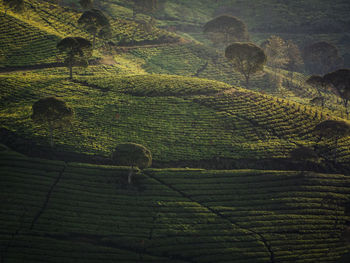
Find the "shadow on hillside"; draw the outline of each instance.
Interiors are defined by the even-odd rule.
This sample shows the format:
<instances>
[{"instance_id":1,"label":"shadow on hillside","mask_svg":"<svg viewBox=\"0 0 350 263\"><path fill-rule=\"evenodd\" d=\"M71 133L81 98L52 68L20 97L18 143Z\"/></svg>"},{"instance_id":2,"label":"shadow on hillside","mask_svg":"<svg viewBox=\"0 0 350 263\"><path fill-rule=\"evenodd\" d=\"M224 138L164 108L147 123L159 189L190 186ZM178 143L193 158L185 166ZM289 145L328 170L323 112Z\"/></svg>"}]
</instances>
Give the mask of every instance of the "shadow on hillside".
<instances>
[{"instance_id":1,"label":"shadow on hillside","mask_svg":"<svg viewBox=\"0 0 350 263\"><path fill-rule=\"evenodd\" d=\"M279 170L289 170L310 171L326 173L335 173L350 174L350 166L348 165L335 164L334 162L328 162L316 163L308 161L294 161L290 158L260 159L235 159L221 158L217 157L209 160L187 160L172 162L161 162L153 159L152 168L197 168L222 170L243 169ZM112 161L108 157L99 155L78 153L76 152L65 151L60 149L52 149L47 146L39 145L34 141L23 137L5 128L0 128L0 142L15 151L31 157L54 160L59 160L69 162L75 162L96 164L105 165L113 165Z\"/></svg>"}]
</instances>

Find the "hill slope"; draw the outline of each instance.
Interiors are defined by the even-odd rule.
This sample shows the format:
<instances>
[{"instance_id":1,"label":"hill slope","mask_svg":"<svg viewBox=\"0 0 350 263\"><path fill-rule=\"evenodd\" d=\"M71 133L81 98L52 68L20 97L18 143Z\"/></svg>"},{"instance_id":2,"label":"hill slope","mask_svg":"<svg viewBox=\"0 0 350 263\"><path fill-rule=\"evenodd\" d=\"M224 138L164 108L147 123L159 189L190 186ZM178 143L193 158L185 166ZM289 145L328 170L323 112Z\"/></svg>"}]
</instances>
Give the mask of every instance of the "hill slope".
<instances>
[{"instance_id":1,"label":"hill slope","mask_svg":"<svg viewBox=\"0 0 350 263\"><path fill-rule=\"evenodd\" d=\"M0 241L3 261L16 262L23 260L27 262L102 262L182 262L316 262L333 262L348 250L341 238L348 217L344 217L344 202L350 197L349 178L340 175L331 175L302 172L245 170L228 171L184 170L147 170L137 175L132 186L126 184L128 169L120 167L98 166L49 161L19 157L8 152L0 152L1 182L1 226Z\"/></svg>"},{"instance_id":2,"label":"hill slope","mask_svg":"<svg viewBox=\"0 0 350 263\"><path fill-rule=\"evenodd\" d=\"M116 75L115 68L90 67L77 76L75 83L65 79L65 69L55 70L44 70L24 73L13 73L1 76L1 102L0 122L2 126L19 134L45 144L47 130L33 125L30 117L32 103L41 97L50 96L59 96L73 107L76 114L74 126L65 132L58 132L56 136L57 147L70 151L100 154L107 156L117 143L129 141L143 144L150 148L156 162L172 164L182 162L187 166L219 163L220 158L225 161L227 167L234 167L238 164L243 165L239 160L246 159L255 160L288 158L291 151L301 145L314 147L318 147L320 156L326 159L331 159L335 140L323 140L317 144L318 138L313 132L315 125L329 116L317 110L250 91L232 87L226 84L214 81L163 75ZM349 164L350 154L349 137L339 140L337 154L338 163Z\"/></svg>"}]
</instances>

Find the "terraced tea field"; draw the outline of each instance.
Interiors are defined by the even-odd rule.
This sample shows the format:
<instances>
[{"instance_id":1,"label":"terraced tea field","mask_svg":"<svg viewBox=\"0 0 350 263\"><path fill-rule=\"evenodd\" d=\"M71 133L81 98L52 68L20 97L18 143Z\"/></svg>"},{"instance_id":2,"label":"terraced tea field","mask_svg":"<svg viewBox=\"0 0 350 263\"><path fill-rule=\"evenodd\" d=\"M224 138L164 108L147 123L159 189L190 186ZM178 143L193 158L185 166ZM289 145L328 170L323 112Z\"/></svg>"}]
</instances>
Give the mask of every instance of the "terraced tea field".
<instances>
[{"instance_id":1,"label":"terraced tea field","mask_svg":"<svg viewBox=\"0 0 350 263\"><path fill-rule=\"evenodd\" d=\"M241 7L240 15L247 16L248 29L266 28L261 32L252 34L252 38L258 43L276 29L288 28L291 21L286 17L300 17L296 27L317 17L315 24L305 24L311 28L323 22L324 8L330 9L336 26L339 21L346 24L348 5L342 0L318 5L316 10L298 13L284 12L287 4L274 0L250 2L254 8L246 10L244 1L229 0L217 1L166 1L154 14L154 26L145 25L151 18L148 13L133 15L130 0L95 1L95 5L106 13L112 25L112 37L105 41L98 39L93 59L95 63L85 68L73 67L73 80L68 79L68 69L60 66L61 58L56 49L57 42L68 36L79 36L89 39L93 37L77 26L82 11L75 1L25 1L27 9L22 15L8 10L0 3L0 185L0 263L30 262L77 263L111 262L208 263L278 263L335 263L345 254L349 254L350 196L350 136L338 139L335 134L322 139L315 131L316 125L325 120L342 120L337 98L330 92L325 92L327 102L336 112L306 105L317 94L316 90L303 84L307 76L297 72L289 83L290 72L282 70L274 71L268 67L251 80L251 90L240 88L242 80L219 50L212 48L200 33L202 24L228 6ZM31 119L33 103L41 98L54 96L63 100L75 111L71 127L54 131L54 148L49 148L48 127L36 125ZM110 157L117 144L126 142L142 144L152 152L153 166L142 171L136 168L132 183L128 184L129 167L90 164L95 163L112 164ZM313 159L298 160L290 154L299 147L309 147L318 155ZM346 53L347 41L337 34L317 34L318 39L342 43L341 52ZM272 3L271 16L265 22L262 13ZM298 2L289 5L295 10L311 4ZM301 32L286 37L300 39ZM277 23L267 29L264 25L272 21ZM303 40L310 41L317 35L313 34ZM277 10L285 16L276 17ZM338 9L339 17L333 15Z\"/></svg>"},{"instance_id":2,"label":"terraced tea field","mask_svg":"<svg viewBox=\"0 0 350 263\"><path fill-rule=\"evenodd\" d=\"M35 0L30 2L26 1L26 11L22 14L17 14L10 11L5 15L4 10L4 6L0 3L0 21L0 32L1 36L0 45L0 68L45 64L50 63L54 63L62 60L58 55L56 45L58 41L65 37L72 36L80 36L88 39L92 39L91 35L79 28L77 21L81 13L68 8L60 7L52 3L47 3ZM177 42L181 39L174 34L154 27L147 33L138 22L118 18L114 19L110 18L112 29L112 36L108 41L114 45L134 45L148 43L160 43ZM102 48L107 41L97 39L97 47ZM100 57L100 52L96 51L95 56Z\"/></svg>"},{"instance_id":3,"label":"terraced tea field","mask_svg":"<svg viewBox=\"0 0 350 263\"><path fill-rule=\"evenodd\" d=\"M288 159L291 151L300 146L311 146L321 150L320 154L321 160L331 160L335 150L335 139L323 140L317 144L318 138L312 130L321 121L332 117L314 108L279 99L242 89L232 87L220 82L191 78L161 75L125 75L113 67L91 67L86 70L78 71L75 82L67 81L64 69L56 70L41 70L30 72L5 74L0 78L1 88L1 102L0 122L2 126L28 139L33 139L41 145L47 144L47 130L33 124L30 118L32 104L41 97L50 96L61 97L74 108L75 116L73 127L65 131L56 133L55 137L57 149L108 156L117 143L129 141L142 144L151 149L155 161L162 163L184 162L191 166L192 161L211 163L225 159L227 167L244 164L238 160ZM347 166L350 158L350 141L349 137L338 140L337 161Z\"/></svg>"},{"instance_id":4,"label":"terraced tea field","mask_svg":"<svg viewBox=\"0 0 350 263\"><path fill-rule=\"evenodd\" d=\"M1 186L1 224L0 241L3 261L12 262L94 262L281 262L332 262L349 250L341 238L348 216L344 216L344 204L349 200L350 188L350 179L342 175L332 175L303 172L246 170L224 171L214 171L189 169L147 170L138 173L133 184L129 187L126 182L128 168L47 161L19 156L3 150L0 154Z\"/></svg>"}]
</instances>

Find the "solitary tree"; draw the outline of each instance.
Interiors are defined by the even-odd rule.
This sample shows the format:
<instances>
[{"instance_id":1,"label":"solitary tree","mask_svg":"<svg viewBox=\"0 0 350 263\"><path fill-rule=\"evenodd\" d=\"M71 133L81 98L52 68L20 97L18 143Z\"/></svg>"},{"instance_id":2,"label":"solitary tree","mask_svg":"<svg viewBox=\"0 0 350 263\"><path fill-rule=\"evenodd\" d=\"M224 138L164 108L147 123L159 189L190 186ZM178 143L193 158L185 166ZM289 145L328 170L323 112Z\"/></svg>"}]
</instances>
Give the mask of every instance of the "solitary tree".
<instances>
[{"instance_id":1,"label":"solitary tree","mask_svg":"<svg viewBox=\"0 0 350 263\"><path fill-rule=\"evenodd\" d=\"M326 90L327 84L321 76L317 75L312 75L307 79L305 83L313 87L317 90L318 96L312 99L312 101L318 102L319 100L321 103L322 108L324 107L325 103L325 99L322 93L323 92Z\"/></svg>"},{"instance_id":2,"label":"solitary tree","mask_svg":"<svg viewBox=\"0 0 350 263\"><path fill-rule=\"evenodd\" d=\"M87 66L89 57L91 57L92 53L92 46L90 41L80 37L68 37L63 39L57 44L57 48L58 48L60 52L65 54L65 63L69 69L70 74L69 72L70 79L72 79L72 70L73 66Z\"/></svg>"},{"instance_id":3,"label":"solitary tree","mask_svg":"<svg viewBox=\"0 0 350 263\"><path fill-rule=\"evenodd\" d=\"M340 69L333 72L326 74L323 78L325 82L331 84L335 89L338 94L342 100L347 118L349 118L349 110L348 105L349 107L350 93L350 69Z\"/></svg>"},{"instance_id":4,"label":"solitary tree","mask_svg":"<svg viewBox=\"0 0 350 263\"><path fill-rule=\"evenodd\" d=\"M278 36L273 35L265 41L262 46L263 49L267 57L267 64L275 68L283 68L288 62L287 51L287 47L286 43L282 38Z\"/></svg>"},{"instance_id":5,"label":"solitary tree","mask_svg":"<svg viewBox=\"0 0 350 263\"><path fill-rule=\"evenodd\" d=\"M149 167L152 163L152 157L151 153L147 148L142 145L133 143L123 143L116 146L115 150L112 154L112 160L116 165L131 166L130 171L128 175L128 183L131 184L133 175L134 167L138 167L139 169L143 169Z\"/></svg>"},{"instance_id":6,"label":"solitary tree","mask_svg":"<svg viewBox=\"0 0 350 263\"><path fill-rule=\"evenodd\" d=\"M327 42L321 41L323 42L318 42L310 45L305 48L303 52L303 57L306 69L313 74L324 74L331 71L336 69L342 66L342 59L338 53L338 49L333 45Z\"/></svg>"},{"instance_id":7,"label":"solitary tree","mask_svg":"<svg viewBox=\"0 0 350 263\"><path fill-rule=\"evenodd\" d=\"M89 9L93 8L94 0L79 0L79 3L83 9Z\"/></svg>"},{"instance_id":8,"label":"solitary tree","mask_svg":"<svg viewBox=\"0 0 350 263\"><path fill-rule=\"evenodd\" d=\"M133 9L133 17L135 18L137 14L138 13L142 13L153 14L158 8L158 0L131 0L134 2Z\"/></svg>"},{"instance_id":9,"label":"solitary tree","mask_svg":"<svg viewBox=\"0 0 350 263\"><path fill-rule=\"evenodd\" d=\"M101 31L111 31L111 29L110 24L108 19L103 13L103 12L97 9L92 9L84 12L78 20L78 24L84 28L86 30L93 35L92 48L94 49L95 46L96 36L98 36Z\"/></svg>"},{"instance_id":10,"label":"solitary tree","mask_svg":"<svg viewBox=\"0 0 350 263\"><path fill-rule=\"evenodd\" d=\"M287 40L286 43L286 55L287 59L286 68L287 69L290 71L290 78L292 82L294 78L294 72L299 72L303 69L304 63L299 47L292 41L291 40Z\"/></svg>"},{"instance_id":11,"label":"solitary tree","mask_svg":"<svg viewBox=\"0 0 350 263\"><path fill-rule=\"evenodd\" d=\"M214 44L222 44L226 46L234 42L241 41L248 41L249 38L246 26L241 20L233 16L227 15L222 15L208 22L204 26L204 32L208 37Z\"/></svg>"},{"instance_id":12,"label":"solitary tree","mask_svg":"<svg viewBox=\"0 0 350 263\"><path fill-rule=\"evenodd\" d=\"M326 120L316 125L314 130L316 134L317 134L321 137L319 139L321 142L322 138L334 139L335 144L334 157L334 162L336 162L337 158L337 153L338 141L339 139L350 135L350 124L344 121L332 120Z\"/></svg>"},{"instance_id":13,"label":"solitary tree","mask_svg":"<svg viewBox=\"0 0 350 263\"><path fill-rule=\"evenodd\" d=\"M68 107L64 101L54 97L48 97L39 100L33 104L32 108L33 114L30 116L35 123L45 125L48 127L50 140L50 145L52 148L54 144L53 141L53 130L59 128L64 127L71 124L71 120L73 116L73 112L72 108Z\"/></svg>"},{"instance_id":14,"label":"solitary tree","mask_svg":"<svg viewBox=\"0 0 350 263\"><path fill-rule=\"evenodd\" d=\"M300 146L292 151L290 154L290 156L293 160L298 161L316 161L320 158L319 157L315 151L311 148L310 147Z\"/></svg>"},{"instance_id":15,"label":"solitary tree","mask_svg":"<svg viewBox=\"0 0 350 263\"><path fill-rule=\"evenodd\" d=\"M24 0L3 0L3 3L5 7L5 15L9 9L11 9L15 12L19 13L24 11L25 8L25 4Z\"/></svg>"},{"instance_id":16,"label":"solitary tree","mask_svg":"<svg viewBox=\"0 0 350 263\"><path fill-rule=\"evenodd\" d=\"M249 82L251 75L263 70L265 64L267 59L265 54L263 50L254 44L252 43L246 43L236 42L227 47L225 51L225 56L232 64L234 69L243 75L245 79L247 89L249 86Z\"/></svg>"}]
</instances>

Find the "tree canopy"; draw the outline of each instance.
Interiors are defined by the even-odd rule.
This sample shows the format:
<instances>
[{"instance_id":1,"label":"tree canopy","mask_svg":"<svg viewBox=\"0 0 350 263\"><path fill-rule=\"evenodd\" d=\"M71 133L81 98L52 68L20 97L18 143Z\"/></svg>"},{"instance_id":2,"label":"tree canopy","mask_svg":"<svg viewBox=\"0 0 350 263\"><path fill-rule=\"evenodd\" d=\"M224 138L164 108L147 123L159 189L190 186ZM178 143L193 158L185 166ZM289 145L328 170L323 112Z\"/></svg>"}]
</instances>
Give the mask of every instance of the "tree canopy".
<instances>
[{"instance_id":1,"label":"tree canopy","mask_svg":"<svg viewBox=\"0 0 350 263\"><path fill-rule=\"evenodd\" d=\"M313 74L324 74L331 71L336 69L342 66L342 59L338 53L338 49L333 45L324 41L314 43L304 48L303 53L303 57L306 69Z\"/></svg>"},{"instance_id":2,"label":"tree canopy","mask_svg":"<svg viewBox=\"0 0 350 263\"><path fill-rule=\"evenodd\" d=\"M69 125L73 116L73 112L72 108L68 107L64 101L54 97L46 97L48 98L43 98L37 101L32 105L32 109L33 113L31 116L31 118L35 123L43 125L47 125L49 129L50 139L50 144L52 148L53 144L53 130L57 128L63 127Z\"/></svg>"},{"instance_id":3,"label":"tree canopy","mask_svg":"<svg viewBox=\"0 0 350 263\"><path fill-rule=\"evenodd\" d=\"M117 145L112 155L112 161L117 165L127 166L131 166L130 172L128 176L128 183L131 184L133 172L133 167L137 167L141 169L147 168L147 167L151 166L152 162L152 155L150 151L144 146L139 144L133 143L123 143Z\"/></svg>"},{"instance_id":4,"label":"tree canopy","mask_svg":"<svg viewBox=\"0 0 350 263\"><path fill-rule=\"evenodd\" d=\"M318 96L312 99L311 102L317 104L319 101L321 105L323 107L324 107L325 101L325 99L322 93L322 91L325 91L327 86L327 84L321 75L311 75L305 82L305 83L313 87L317 90L318 94Z\"/></svg>"},{"instance_id":5,"label":"tree canopy","mask_svg":"<svg viewBox=\"0 0 350 263\"><path fill-rule=\"evenodd\" d=\"M148 13L150 14L154 12L158 9L158 0L132 0L134 5L133 6L133 10L134 14L132 15L136 16L137 13Z\"/></svg>"},{"instance_id":6,"label":"tree canopy","mask_svg":"<svg viewBox=\"0 0 350 263\"><path fill-rule=\"evenodd\" d=\"M122 143L117 145L113 153L112 154L112 160L113 160L115 164L119 165L128 166L135 166L141 169L143 169L149 167L152 163L152 155L150 151L144 146L139 144L133 143Z\"/></svg>"},{"instance_id":7,"label":"tree canopy","mask_svg":"<svg viewBox=\"0 0 350 263\"><path fill-rule=\"evenodd\" d=\"M287 47L286 43L282 38L278 36L273 35L265 41L262 46L263 49L267 57L267 64L273 67L278 68L282 68L287 65L287 64L289 60L287 56Z\"/></svg>"},{"instance_id":8,"label":"tree canopy","mask_svg":"<svg viewBox=\"0 0 350 263\"><path fill-rule=\"evenodd\" d=\"M208 37L214 44L223 44L226 46L234 42L241 41L248 41L249 39L248 32L245 24L241 20L236 17L228 15L222 15L211 20L204 25L204 32Z\"/></svg>"},{"instance_id":9,"label":"tree canopy","mask_svg":"<svg viewBox=\"0 0 350 263\"><path fill-rule=\"evenodd\" d=\"M110 24L108 19L104 14L103 12L97 9L92 9L84 12L78 20L78 24L81 26L87 31L93 35L92 47L94 50L96 38L99 34L102 34L101 31L103 32L103 35L106 35L106 31L111 31L111 29Z\"/></svg>"},{"instance_id":10,"label":"tree canopy","mask_svg":"<svg viewBox=\"0 0 350 263\"><path fill-rule=\"evenodd\" d=\"M333 72L326 74L323 78L326 83L330 84L334 87L338 94L341 98L343 102L343 103L348 118L349 116L349 111L348 109L350 97L350 69L340 69Z\"/></svg>"},{"instance_id":11,"label":"tree canopy","mask_svg":"<svg viewBox=\"0 0 350 263\"><path fill-rule=\"evenodd\" d=\"M15 12L19 13L24 11L25 7L25 3L24 0L3 0L3 3L5 7L5 13L10 9L11 9Z\"/></svg>"},{"instance_id":12,"label":"tree canopy","mask_svg":"<svg viewBox=\"0 0 350 263\"><path fill-rule=\"evenodd\" d=\"M240 42L236 42L227 47L225 51L225 56L232 64L234 69L240 73L245 77L246 83L246 87L249 88L249 80L251 75L263 70L263 68L266 62L267 58L263 50L259 47L252 43L247 42L245 43Z\"/></svg>"},{"instance_id":13,"label":"tree canopy","mask_svg":"<svg viewBox=\"0 0 350 263\"><path fill-rule=\"evenodd\" d=\"M339 138L344 137L350 135L350 125L348 122L336 120L325 120L316 125L314 131L318 134L323 137L331 138L334 137Z\"/></svg>"},{"instance_id":14,"label":"tree canopy","mask_svg":"<svg viewBox=\"0 0 350 263\"><path fill-rule=\"evenodd\" d=\"M91 9L93 7L94 1L95 0L79 0L79 4L83 7L81 8L87 9Z\"/></svg>"},{"instance_id":15,"label":"tree canopy","mask_svg":"<svg viewBox=\"0 0 350 263\"><path fill-rule=\"evenodd\" d=\"M70 79L72 79L72 70L73 66L87 66L88 64L88 59L91 57L92 53L92 46L90 41L80 37L67 37L58 42L57 47L61 53L65 53L65 63L69 69L70 73Z\"/></svg>"},{"instance_id":16,"label":"tree canopy","mask_svg":"<svg viewBox=\"0 0 350 263\"><path fill-rule=\"evenodd\" d=\"M314 130L316 134L320 135L320 141L323 137L327 138L332 139L335 141L334 155L333 157L335 162L337 161L338 141L341 138L345 137L350 136L350 125L348 122L337 120L326 120L316 125Z\"/></svg>"}]
</instances>

